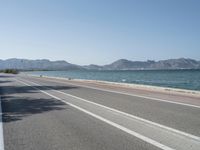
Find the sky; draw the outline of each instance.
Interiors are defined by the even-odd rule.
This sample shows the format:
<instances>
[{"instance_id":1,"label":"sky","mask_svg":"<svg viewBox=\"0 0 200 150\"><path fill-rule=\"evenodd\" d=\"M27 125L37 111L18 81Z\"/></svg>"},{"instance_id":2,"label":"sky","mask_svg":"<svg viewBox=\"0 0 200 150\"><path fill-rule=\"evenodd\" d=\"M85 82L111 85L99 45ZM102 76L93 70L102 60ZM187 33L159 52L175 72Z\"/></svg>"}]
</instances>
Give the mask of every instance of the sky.
<instances>
[{"instance_id":1,"label":"sky","mask_svg":"<svg viewBox=\"0 0 200 150\"><path fill-rule=\"evenodd\" d=\"M141 61L150 60L160 60L172 58L190 58L200 60L200 0L0 0L0 59L16 58L37 59L65 60L71 63L82 65L93 64L97 64L101 65L110 63L118 59L141 60Z\"/></svg>"}]
</instances>

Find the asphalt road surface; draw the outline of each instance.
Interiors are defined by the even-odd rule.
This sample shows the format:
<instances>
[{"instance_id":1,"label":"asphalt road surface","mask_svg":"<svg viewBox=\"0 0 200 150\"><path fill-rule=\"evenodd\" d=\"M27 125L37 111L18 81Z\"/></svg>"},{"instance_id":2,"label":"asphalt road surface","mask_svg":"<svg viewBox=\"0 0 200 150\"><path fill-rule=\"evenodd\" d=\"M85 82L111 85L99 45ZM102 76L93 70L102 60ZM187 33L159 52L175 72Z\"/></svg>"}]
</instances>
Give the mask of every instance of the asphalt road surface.
<instances>
[{"instance_id":1,"label":"asphalt road surface","mask_svg":"<svg viewBox=\"0 0 200 150\"><path fill-rule=\"evenodd\" d=\"M181 150L200 150L200 104L200 100L195 100L197 105L191 105L188 103L171 103L166 101L162 101L135 96L112 91L107 91L99 89L72 84L71 81L55 79L40 78L21 75L10 75L0 74L1 113L0 136L0 150L91 150L152 150L161 149L170 150L174 149Z\"/></svg>"}]
</instances>

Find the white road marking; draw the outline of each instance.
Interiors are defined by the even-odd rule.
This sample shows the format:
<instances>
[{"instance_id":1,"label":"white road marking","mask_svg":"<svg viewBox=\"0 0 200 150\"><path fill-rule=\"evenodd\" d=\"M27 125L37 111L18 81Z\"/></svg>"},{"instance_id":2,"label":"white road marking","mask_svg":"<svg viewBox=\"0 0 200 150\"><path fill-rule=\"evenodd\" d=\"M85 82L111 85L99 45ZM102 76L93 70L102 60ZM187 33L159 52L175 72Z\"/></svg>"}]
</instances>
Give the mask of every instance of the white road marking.
<instances>
[{"instance_id":1,"label":"white road marking","mask_svg":"<svg viewBox=\"0 0 200 150\"><path fill-rule=\"evenodd\" d=\"M15 79L17 80L15 81L17 81L33 88L36 89L41 92L47 95L63 102L89 115L106 123L123 131L144 141L155 146L164 150L174 150L174 149L160 143L151 139L140 134L129 129L118 124L104 118L91 112L87 111L87 110L73 104L65 101L45 91L41 90L40 89L20 80Z\"/></svg>"},{"instance_id":2,"label":"white road marking","mask_svg":"<svg viewBox=\"0 0 200 150\"><path fill-rule=\"evenodd\" d=\"M41 90L40 89L30 85L30 84L24 82L19 80L15 79L17 81L23 83L23 84L31 87L45 94L58 100L62 100L61 99L45 91Z\"/></svg>"},{"instance_id":3,"label":"white road marking","mask_svg":"<svg viewBox=\"0 0 200 150\"><path fill-rule=\"evenodd\" d=\"M184 132L173 128L167 127L167 126L156 123L149 120L144 119L127 113L123 112L113 108L109 107L87 100L80 97L75 96L61 91L45 87L48 88L46 89L52 90L59 93L75 98L85 102L90 103L97 106L113 111L124 115L143 122L152 126L152 125L169 131L172 132L182 135L195 140L200 141L200 137ZM43 86L41 85L31 81L25 81L31 83L38 86Z\"/></svg>"},{"instance_id":4,"label":"white road marking","mask_svg":"<svg viewBox=\"0 0 200 150\"><path fill-rule=\"evenodd\" d=\"M122 92L111 90L99 88L90 86L83 85L75 83L76 84L71 83L67 83L67 84L75 86L84 87L86 88L98 90L107 92L121 94L130 96L137 97L147 99L153 100L155 101L159 101L169 103L180 105L192 107L196 108L200 108L200 106L196 105L190 104L179 102L172 101L164 99L157 98L145 96L135 94L131 94L126 92ZM51 79L51 82L63 83L64 82L56 81L52 81ZM46 80L48 80L47 77ZM67 79L62 79L65 80Z\"/></svg>"},{"instance_id":5,"label":"white road marking","mask_svg":"<svg viewBox=\"0 0 200 150\"><path fill-rule=\"evenodd\" d=\"M4 141L3 132L3 128L2 115L3 115L2 110L2 104L1 106L2 100L0 96L0 150L4 150Z\"/></svg>"}]
</instances>

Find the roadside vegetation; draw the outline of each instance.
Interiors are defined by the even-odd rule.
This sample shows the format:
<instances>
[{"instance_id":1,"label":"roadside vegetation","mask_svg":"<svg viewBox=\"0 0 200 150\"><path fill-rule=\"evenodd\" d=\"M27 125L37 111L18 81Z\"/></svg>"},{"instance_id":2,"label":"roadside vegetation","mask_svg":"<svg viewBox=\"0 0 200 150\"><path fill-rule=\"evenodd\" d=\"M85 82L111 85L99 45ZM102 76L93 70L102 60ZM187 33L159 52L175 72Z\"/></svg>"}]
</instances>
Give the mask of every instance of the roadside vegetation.
<instances>
[{"instance_id":1,"label":"roadside vegetation","mask_svg":"<svg viewBox=\"0 0 200 150\"><path fill-rule=\"evenodd\" d=\"M16 69L6 69L4 70L0 70L1 73L16 74L18 74L20 72Z\"/></svg>"}]
</instances>

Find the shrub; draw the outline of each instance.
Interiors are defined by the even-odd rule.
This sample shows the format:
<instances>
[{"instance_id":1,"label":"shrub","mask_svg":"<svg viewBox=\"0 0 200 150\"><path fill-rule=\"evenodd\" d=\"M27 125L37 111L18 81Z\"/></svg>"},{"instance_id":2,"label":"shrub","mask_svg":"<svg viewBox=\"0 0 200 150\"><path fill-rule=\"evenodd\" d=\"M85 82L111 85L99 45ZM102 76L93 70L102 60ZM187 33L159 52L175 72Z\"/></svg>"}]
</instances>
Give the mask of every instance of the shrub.
<instances>
[{"instance_id":1,"label":"shrub","mask_svg":"<svg viewBox=\"0 0 200 150\"><path fill-rule=\"evenodd\" d=\"M18 74L20 72L18 70L14 69L6 69L2 71L5 73L14 74Z\"/></svg>"}]
</instances>

